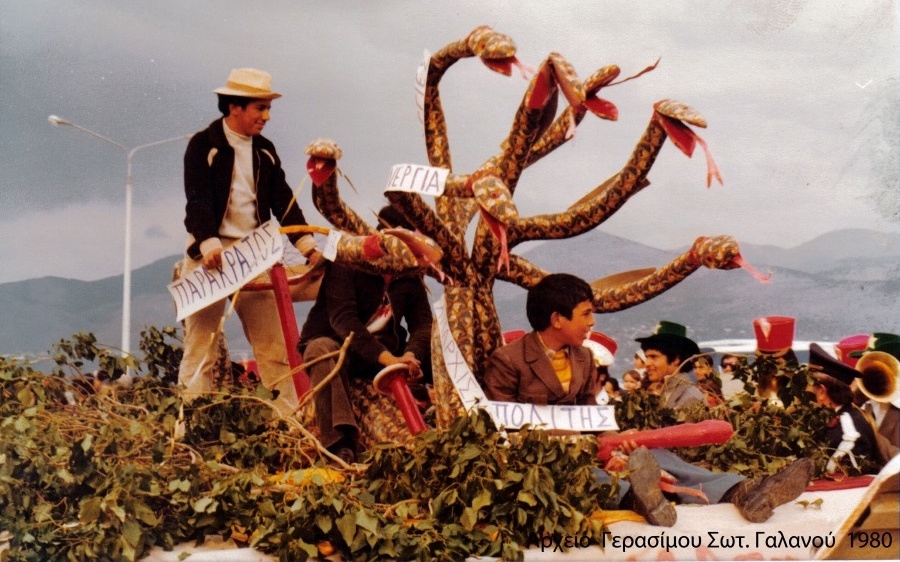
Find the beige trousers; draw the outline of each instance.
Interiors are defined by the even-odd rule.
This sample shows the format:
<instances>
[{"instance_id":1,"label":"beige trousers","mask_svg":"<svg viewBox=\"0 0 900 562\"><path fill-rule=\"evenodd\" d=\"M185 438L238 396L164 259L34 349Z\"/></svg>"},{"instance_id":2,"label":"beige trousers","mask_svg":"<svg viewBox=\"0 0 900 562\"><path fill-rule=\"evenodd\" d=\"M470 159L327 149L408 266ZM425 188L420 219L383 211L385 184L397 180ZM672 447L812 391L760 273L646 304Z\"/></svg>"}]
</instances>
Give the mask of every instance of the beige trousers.
<instances>
[{"instance_id":1,"label":"beige trousers","mask_svg":"<svg viewBox=\"0 0 900 562\"><path fill-rule=\"evenodd\" d=\"M290 372L283 335L273 292L269 290L248 291L242 290L237 295L234 307L258 365L262 384L271 390L280 392L273 405L284 415L289 415L297 406L298 400ZM223 299L204 308L187 317L184 322L184 354L179 370L179 382L184 388L182 398L189 400L203 393L215 391L215 377L214 368L219 348L213 337L226 310L227 299ZM198 261L185 257L183 261L182 277L201 266Z\"/></svg>"}]
</instances>

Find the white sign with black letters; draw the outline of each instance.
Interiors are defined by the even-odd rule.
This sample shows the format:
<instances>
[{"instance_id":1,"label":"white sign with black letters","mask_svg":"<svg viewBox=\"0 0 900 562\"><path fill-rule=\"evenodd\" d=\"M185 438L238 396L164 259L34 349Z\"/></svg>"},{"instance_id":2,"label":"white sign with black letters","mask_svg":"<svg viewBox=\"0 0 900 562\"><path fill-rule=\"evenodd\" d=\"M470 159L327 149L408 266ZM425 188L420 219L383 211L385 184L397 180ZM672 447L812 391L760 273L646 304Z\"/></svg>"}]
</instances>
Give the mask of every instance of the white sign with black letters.
<instances>
[{"instance_id":1,"label":"white sign with black letters","mask_svg":"<svg viewBox=\"0 0 900 562\"><path fill-rule=\"evenodd\" d=\"M545 429L556 429L583 432L595 432L611 430L618 430L613 406L538 405L521 403L497 402L488 400L484 392L459 350L449 328L446 313L445 296L434 304L434 319L438 324L443 360L452 383L457 391L466 410L476 406L487 410L499 428L517 429L526 424Z\"/></svg>"},{"instance_id":2,"label":"white sign with black letters","mask_svg":"<svg viewBox=\"0 0 900 562\"><path fill-rule=\"evenodd\" d=\"M444 191L449 170L443 168L412 164L397 164L392 167L385 191L398 191L418 193L425 195L440 196Z\"/></svg>"},{"instance_id":3,"label":"white sign with black letters","mask_svg":"<svg viewBox=\"0 0 900 562\"><path fill-rule=\"evenodd\" d=\"M227 297L264 272L281 259L284 251L284 239L276 222L268 221L257 228L251 233L222 252L222 267L212 270L199 266L183 274L181 278L170 283L167 287L175 302L178 321L211 304Z\"/></svg>"}]
</instances>

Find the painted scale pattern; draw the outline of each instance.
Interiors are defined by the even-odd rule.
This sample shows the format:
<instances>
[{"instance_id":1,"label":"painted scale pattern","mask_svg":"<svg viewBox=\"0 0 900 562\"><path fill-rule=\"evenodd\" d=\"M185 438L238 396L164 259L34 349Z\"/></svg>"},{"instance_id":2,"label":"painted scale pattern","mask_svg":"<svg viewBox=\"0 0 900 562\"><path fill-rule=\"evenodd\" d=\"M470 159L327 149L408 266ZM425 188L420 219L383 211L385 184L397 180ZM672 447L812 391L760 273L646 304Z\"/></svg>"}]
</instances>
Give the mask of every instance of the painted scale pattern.
<instances>
[{"instance_id":1,"label":"painted scale pattern","mask_svg":"<svg viewBox=\"0 0 900 562\"><path fill-rule=\"evenodd\" d=\"M405 243L380 244L384 254L377 268L405 270L417 266L443 284L449 325L456 344L475 376L480 377L491 353L502 344L501 327L493 299L493 285L497 279L530 288L549 272L510 251L525 241L566 239L590 231L614 214L629 198L650 184L646 177L666 140L670 138L680 150L690 155L696 142L707 147L686 125L706 127L705 118L688 106L668 99L656 103L648 125L622 169L562 213L520 217L513 200L520 175L531 165L569 140L588 112L609 121L618 118L615 105L596 96L602 88L614 85L620 71L616 65L602 67L583 82L561 54L552 52L533 73L500 153L490 156L477 170L465 175L453 171L446 122L440 99L439 85L446 71L460 59L478 57L487 67L508 77L514 65L529 72L516 58L516 45L510 37L481 25L466 37L445 46L430 57L424 95L424 128L429 164L450 170L446 191L430 205L419 193L387 192L388 201L440 250L439 265L414 262ZM738 244L729 236L699 237L688 251L659 268L615 275L620 281L613 285L595 282L593 306L596 313L619 311L647 301L679 283L699 268L732 269L742 265ZM362 247L375 231L341 200L337 187L339 148L330 140L316 140L308 146L315 208L335 227L354 235L339 252L339 260L370 270L373 264ZM438 332L434 329L432 339L436 425L446 427L464 411L443 362ZM398 440L395 424L403 420L385 420L384 436ZM466 246L465 234L474 218L478 218L471 250ZM708 186L712 178L722 181L707 151ZM558 113L559 93L568 105ZM619 84L655 68L654 64Z\"/></svg>"}]
</instances>

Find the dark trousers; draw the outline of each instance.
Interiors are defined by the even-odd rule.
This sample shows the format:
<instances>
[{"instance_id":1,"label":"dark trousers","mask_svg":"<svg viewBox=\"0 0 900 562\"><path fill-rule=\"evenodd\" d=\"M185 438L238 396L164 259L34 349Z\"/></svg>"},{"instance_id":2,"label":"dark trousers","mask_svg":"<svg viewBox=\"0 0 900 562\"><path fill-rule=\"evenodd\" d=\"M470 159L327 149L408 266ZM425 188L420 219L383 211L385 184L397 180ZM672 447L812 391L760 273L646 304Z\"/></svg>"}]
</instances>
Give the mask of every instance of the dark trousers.
<instances>
[{"instance_id":1,"label":"dark trousers","mask_svg":"<svg viewBox=\"0 0 900 562\"><path fill-rule=\"evenodd\" d=\"M314 397L316 419L322 444L327 448L337 445L344 438L351 440L355 443L359 430L352 406L350 386L350 377L372 379L379 370L381 365L367 363L353 353L349 353L338 374L324 387ZM327 354L339 351L342 343L327 337L320 337L312 340L307 344L303 352L304 362L308 362ZM310 379L311 388L315 388L320 383L333 371L337 362L337 356L314 364L307 369Z\"/></svg>"}]
</instances>

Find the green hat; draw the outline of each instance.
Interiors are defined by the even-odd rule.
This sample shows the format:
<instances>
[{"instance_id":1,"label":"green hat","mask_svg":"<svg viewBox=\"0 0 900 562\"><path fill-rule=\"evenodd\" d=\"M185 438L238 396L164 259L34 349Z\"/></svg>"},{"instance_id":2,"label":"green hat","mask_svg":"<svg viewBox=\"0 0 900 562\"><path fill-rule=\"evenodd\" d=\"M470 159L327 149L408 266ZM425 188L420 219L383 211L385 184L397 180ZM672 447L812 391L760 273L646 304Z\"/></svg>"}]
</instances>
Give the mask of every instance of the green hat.
<instances>
[{"instance_id":1,"label":"green hat","mask_svg":"<svg viewBox=\"0 0 900 562\"><path fill-rule=\"evenodd\" d=\"M689 357L700 353L699 346L692 340L687 337L687 330L685 326L673 322L662 320L657 325L652 335L635 339L641 344L642 349L654 349L656 345L661 345L678 350L680 359L685 360Z\"/></svg>"},{"instance_id":2,"label":"green hat","mask_svg":"<svg viewBox=\"0 0 900 562\"><path fill-rule=\"evenodd\" d=\"M858 358L868 351L880 351L891 354L900 360L900 335L890 333L876 332L871 335L867 348L863 351L856 351L849 353L850 357Z\"/></svg>"}]
</instances>

